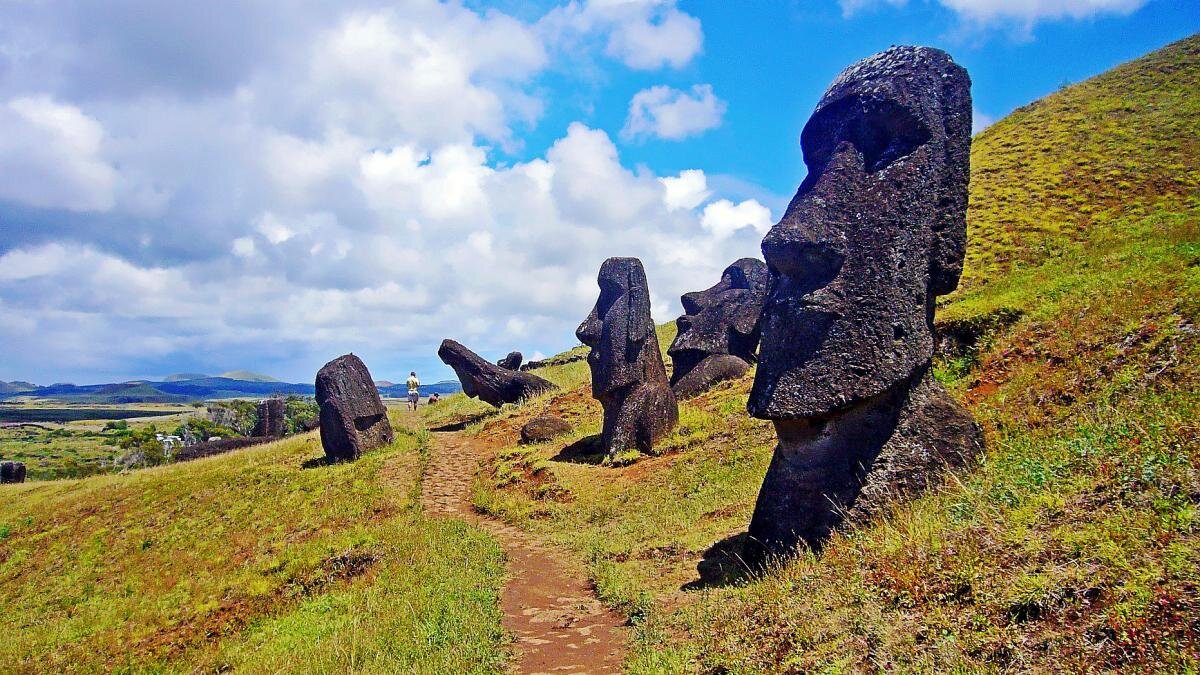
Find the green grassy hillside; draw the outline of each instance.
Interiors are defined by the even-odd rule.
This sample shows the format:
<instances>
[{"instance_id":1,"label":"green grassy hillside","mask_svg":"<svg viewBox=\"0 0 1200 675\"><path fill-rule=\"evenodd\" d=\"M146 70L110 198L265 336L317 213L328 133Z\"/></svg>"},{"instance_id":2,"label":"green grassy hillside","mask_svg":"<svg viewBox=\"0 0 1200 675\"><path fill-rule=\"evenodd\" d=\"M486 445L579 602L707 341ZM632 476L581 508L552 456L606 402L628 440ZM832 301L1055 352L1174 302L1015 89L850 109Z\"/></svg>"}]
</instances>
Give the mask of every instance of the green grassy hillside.
<instances>
[{"instance_id":1,"label":"green grassy hillside","mask_svg":"<svg viewBox=\"0 0 1200 675\"><path fill-rule=\"evenodd\" d=\"M491 538L459 521L426 520L419 511L419 476L428 437L402 433L396 443L353 464L328 466L312 461L324 455L313 433L217 457L121 475L4 486L0 509L0 657L4 672L220 671L271 672L302 670L317 672L488 672L502 669L505 649L497 597L504 572L501 551Z\"/></svg>"},{"instance_id":2,"label":"green grassy hillside","mask_svg":"<svg viewBox=\"0 0 1200 675\"><path fill-rule=\"evenodd\" d=\"M941 303L938 325L956 341L937 364L937 374L985 426L989 451L978 467L872 525L834 537L821 557L802 557L755 579L727 554L744 531L775 439L769 424L747 418L744 408L751 375L682 405L680 426L654 456L622 467L600 466L581 441L599 430L599 407L586 395L586 365L578 363L538 371L567 389L477 421L472 431L505 446L476 482L476 505L557 542L583 557L603 598L627 610L638 626L631 671L764 672L826 670L1083 670L1145 668L1173 671L1200 669L1200 393L1200 146L1200 38L1194 37L1017 111L979 136L974 147L969 253L962 288ZM541 411L563 415L578 426L573 436L540 446L515 446L516 428ZM452 399L441 416L478 411Z\"/></svg>"}]
</instances>

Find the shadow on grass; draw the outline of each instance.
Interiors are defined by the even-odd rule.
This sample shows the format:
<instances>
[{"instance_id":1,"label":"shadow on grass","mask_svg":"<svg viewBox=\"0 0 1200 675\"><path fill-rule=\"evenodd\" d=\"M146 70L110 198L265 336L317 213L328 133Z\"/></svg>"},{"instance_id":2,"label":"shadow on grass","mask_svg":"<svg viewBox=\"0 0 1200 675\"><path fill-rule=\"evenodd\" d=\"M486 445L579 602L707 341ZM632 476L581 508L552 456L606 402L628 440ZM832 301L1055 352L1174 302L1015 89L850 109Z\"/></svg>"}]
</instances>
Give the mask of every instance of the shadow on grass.
<instances>
[{"instance_id":1,"label":"shadow on grass","mask_svg":"<svg viewBox=\"0 0 1200 675\"><path fill-rule=\"evenodd\" d=\"M324 455L305 460L301 465L301 469L311 469L329 466L335 463L329 460L327 456Z\"/></svg>"},{"instance_id":2,"label":"shadow on grass","mask_svg":"<svg viewBox=\"0 0 1200 675\"><path fill-rule=\"evenodd\" d=\"M500 411L497 409L475 414L455 422L448 423L435 427L428 428L432 432L447 432L464 431L466 427L493 416Z\"/></svg>"},{"instance_id":3,"label":"shadow on grass","mask_svg":"<svg viewBox=\"0 0 1200 675\"><path fill-rule=\"evenodd\" d=\"M580 464L599 465L603 463L605 455L601 445L601 434L594 434L580 439L566 446L549 460L554 461Z\"/></svg>"},{"instance_id":4,"label":"shadow on grass","mask_svg":"<svg viewBox=\"0 0 1200 675\"><path fill-rule=\"evenodd\" d=\"M747 582L756 576L757 572L745 559L744 552L749 533L741 532L718 542L706 550L701 560L697 565L698 578L681 586L681 590L688 591L734 586Z\"/></svg>"}]
</instances>

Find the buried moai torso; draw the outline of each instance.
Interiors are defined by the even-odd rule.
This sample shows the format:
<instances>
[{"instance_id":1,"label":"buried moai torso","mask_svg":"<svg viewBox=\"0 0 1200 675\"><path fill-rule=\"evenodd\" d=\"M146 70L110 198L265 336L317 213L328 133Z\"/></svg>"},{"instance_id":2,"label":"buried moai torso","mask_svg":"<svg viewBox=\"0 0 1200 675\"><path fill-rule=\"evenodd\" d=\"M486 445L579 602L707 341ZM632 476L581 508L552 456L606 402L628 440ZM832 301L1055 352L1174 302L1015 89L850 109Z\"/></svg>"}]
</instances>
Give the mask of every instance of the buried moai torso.
<instances>
[{"instance_id":1,"label":"buried moai torso","mask_svg":"<svg viewBox=\"0 0 1200 675\"><path fill-rule=\"evenodd\" d=\"M674 366L671 378L672 389L678 398L690 398L708 390L714 383L742 376L755 361L759 340L759 318L770 277L766 265L755 258L742 258L726 268L719 283L705 290L684 294L681 299L685 314L677 319L677 336L668 350Z\"/></svg>"},{"instance_id":2,"label":"buried moai torso","mask_svg":"<svg viewBox=\"0 0 1200 675\"><path fill-rule=\"evenodd\" d=\"M817 547L842 521L858 521L880 511L890 497L925 488L944 467L962 465L982 449L980 428L931 376L935 298L956 288L964 256L971 120L970 82L966 72L941 50L899 46L859 62L841 73L820 101L801 138L808 174L780 222L765 236L762 246L773 279L762 313L759 364L748 407L753 416L773 420L780 439L758 499L749 532L755 554L787 552L800 542Z\"/></svg>"},{"instance_id":3,"label":"buried moai torso","mask_svg":"<svg viewBox=\"0 0 1200 675\"><path fill-rule=\"evenodd\" d=\"M579 340L591 348L587 360L591 371L593 395L604 407L602 446L610 458L626 450L635 449L647 452L674 427L678 420L677 404L668 382L650 309L648 285L641 262L635 258L610 258L602 264L598 278L600 296L593 310L575 332Z\"/></svg>"},{"instance_id":4,"label":"buried moai torso","mask_svg":"<svg viewBox=\"0 0 1200 675\"><path fill-rule=\"evenodd\" d=\"M271 398L259 402L257 409L258 419L251 435L255 437L282 437L286 431L285 412L285 402L278 398Z\"/></svg>"},{"instance_id":5,"label":"buried moai torso","mask_svg":"<svg viewBox=\"0 0 1200 675\"><path fill-rule=\"evenodd\" d=\"M355 460L369 450L391 443L395 439L382 400L366 366L356 355L348 354L329 362L318 371L315 384L316 400L319 405L320 433L323 447L329 461Z\"/></svg>"}]
</instances>

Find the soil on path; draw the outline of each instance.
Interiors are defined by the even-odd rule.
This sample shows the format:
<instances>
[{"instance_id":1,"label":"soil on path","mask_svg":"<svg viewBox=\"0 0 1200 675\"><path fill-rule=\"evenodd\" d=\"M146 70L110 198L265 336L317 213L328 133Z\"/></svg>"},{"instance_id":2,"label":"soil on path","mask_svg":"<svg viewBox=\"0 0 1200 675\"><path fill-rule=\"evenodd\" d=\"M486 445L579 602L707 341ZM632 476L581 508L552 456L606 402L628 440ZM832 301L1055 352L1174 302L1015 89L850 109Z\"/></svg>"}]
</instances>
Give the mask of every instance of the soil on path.
<instances>
[{"instance_id":1,"label":"soil on path","mask_svg":"<svg viewBox=\"0 0 1200 675\"><path fill-rule=\"evenodd\" d=\"M516 671L522 673L613 673L621 671L627 636L623 618L604 607L594 595L583 574L529 534L495 519L479 515L469 503L470 483L487 449L474 439L459 432L433 433L434 442L422 489L423 509L428 514L464 518L482 527L494 535L506 551L509 578L501 598L505 628L517 638Z\"/></svg>"}]
</instances>

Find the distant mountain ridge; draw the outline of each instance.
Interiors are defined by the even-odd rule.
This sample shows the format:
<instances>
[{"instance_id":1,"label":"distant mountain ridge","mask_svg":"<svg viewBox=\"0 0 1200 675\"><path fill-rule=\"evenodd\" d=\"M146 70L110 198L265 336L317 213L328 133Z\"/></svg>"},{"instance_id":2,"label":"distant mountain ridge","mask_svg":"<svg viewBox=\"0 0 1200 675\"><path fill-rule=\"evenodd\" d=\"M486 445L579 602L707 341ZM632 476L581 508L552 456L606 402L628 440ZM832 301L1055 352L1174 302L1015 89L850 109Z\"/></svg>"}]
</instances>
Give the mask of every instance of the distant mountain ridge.
<instances>
[{"instance_id":1,"label":"distant mountain ridge","mask_svg":"<svg viewBox=\"0 0 1200 675\"><path fill-rule=\"evenodd\" d=\"M243 379L223 376L211 377L197 374L194 379L180 379L189 374L172 375L159 382L145 380L87 385L57 384L41 387L25 382L0 383L0 399L22 396L53 399L71 403L103 403L112 404L135 403L183 403L206 400L243 397L260 398L278 394L310 396L315 394L314 384L288 383L246 371L232 371L233 374L252 376L258 379ZM420 387L423 397L435 392L444 395L461 391L461 385L456 381L444 381ZM382 396L400 398L407 396L407 387L382 381L379 390Z\"/></svg>"}]
</instances>

